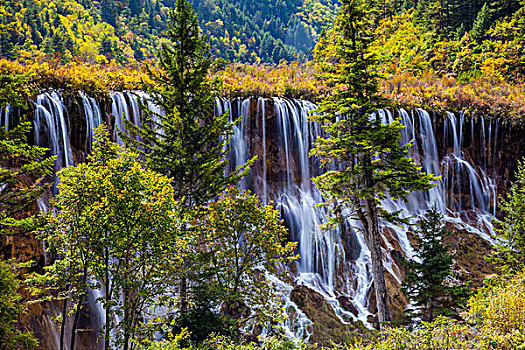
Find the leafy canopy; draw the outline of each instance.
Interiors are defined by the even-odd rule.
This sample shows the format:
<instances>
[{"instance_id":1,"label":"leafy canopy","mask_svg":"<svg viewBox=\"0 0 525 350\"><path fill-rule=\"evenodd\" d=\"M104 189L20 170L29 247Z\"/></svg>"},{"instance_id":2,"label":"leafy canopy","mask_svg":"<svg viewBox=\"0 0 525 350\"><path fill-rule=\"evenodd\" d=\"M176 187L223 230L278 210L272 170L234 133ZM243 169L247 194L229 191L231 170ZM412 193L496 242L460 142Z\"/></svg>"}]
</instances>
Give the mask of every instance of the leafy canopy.
<instances>
[{"instance_id":1,"label":"leafy canopy","mask_svg":"<svg viewBox=\"0 0 525 350\"><path fill-rule=\"evenodd\" d=\"M230 187L220 195L219 199L205 208L205 214L201 223L205 239L206 246L211 255L211 262L214 273L214 281L221 294L230 315L240 311L234 309L248 306L255 315L256 322L263 324L282 320L283 315L280 306L282 289L266 274L271 273L286 278L284 265L297 259L293 252L297 243L287 242L287 233L278 212L270 205L264 206L255 195ZM246 321L247 314L240 313L241 323Z\"/></svg>"},{"instance_id":2,"label":"leafy canopy","mask_svg":"<svg viewBox=\"0 0 525 350\"><path fill-rule=\"evenodd\" d=\"M37 346L38 342L30 333L21 331L16 329L16 325L25 305L22 297L18 292L20 285L17 276L15 265L11 262L0 260L0 348L7 350L24 349L31 349Z\"/></svg>"},{"instance_id":3,"label":"leafy canopy","mask_svg":"<svg viewBox=\"0 0 525 350\"><path fill-rule=\"evenodd\" d=\"M95 131L95 141L92 153L88 158L89 162L66 168L60 172L59 193L55 199L56 216L49 216L50 223L44 239L51 250L62 258L46 270L48 274L67 272L70 276L69 283L75 283L84 289L80 291L80 302L90 286L86 281L101 281L104 288L101 302L106 312L106 349L109 345L111 328L116 330L114 341L124 348L144 330L144 316L149 307L156 305L158 297L165 294L172 282L172 278L185 250L185 242L178 237L180 223L177 203L173 200L173 188L166 177L148 169L144 169L137 159L137 155L113 143L106 128L104 124ZM96 282L94 288L100 288Z\"/></svg>"}]
</instances>

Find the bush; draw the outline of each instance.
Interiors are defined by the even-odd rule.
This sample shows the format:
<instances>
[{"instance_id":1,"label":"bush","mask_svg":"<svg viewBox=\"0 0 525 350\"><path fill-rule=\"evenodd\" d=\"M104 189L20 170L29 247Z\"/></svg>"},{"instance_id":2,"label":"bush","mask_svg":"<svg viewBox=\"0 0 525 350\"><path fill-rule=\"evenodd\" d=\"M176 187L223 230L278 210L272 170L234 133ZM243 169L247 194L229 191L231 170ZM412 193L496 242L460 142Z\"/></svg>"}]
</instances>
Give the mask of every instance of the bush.
<instances>
[{"instance_id":1,"label":"bush","mask_svg":"<svg viewBox=\"0 0 525 350\"><path fill-rule=\"evenodd\" d=\"M521 349L525 348L525 297L525 272L521 272L509 281L500 281L493 286L481 289L469 302L470 314L471 318L478 324L481 338L481 348L494 349Z\"/></svg>"}]
</instances>

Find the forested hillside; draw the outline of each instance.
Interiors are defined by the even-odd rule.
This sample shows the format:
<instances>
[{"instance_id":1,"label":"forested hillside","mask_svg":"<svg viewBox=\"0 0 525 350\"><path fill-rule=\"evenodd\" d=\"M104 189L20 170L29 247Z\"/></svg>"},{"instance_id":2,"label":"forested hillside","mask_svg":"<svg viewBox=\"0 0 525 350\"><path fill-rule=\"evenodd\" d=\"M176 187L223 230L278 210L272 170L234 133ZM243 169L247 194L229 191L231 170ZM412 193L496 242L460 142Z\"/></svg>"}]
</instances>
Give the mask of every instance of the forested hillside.
<instances>
[{"instance_id":1,"label":"forested hillside","mask_svg":"<svg viewBox=\"0 0 525 350\"><path fill-rule=\"evenodd\" d=\"M22 56L46 55L58 57L65 63L77 58L102 63L113 59L122 64L154 57L160 38L165 38L165 33L168 9L173 5L173 0L104 0L100 1L76 0L8 0L5 9L11 14L1 16L1 23L12 23L10 30L0 35L0 56L12 59ZM256 62L278 62L282 59L291 60L302 60L309 56L316 40L323 29L334 20L336 7L333 0L305 0L263 1L196 0L194 5L199 17L203 31L211 38L212 53L229 61Z\"/></svg>"},{"instance_id":2,"label":"forested hillside","mask_svg":"<svg viewBox=\"0 0 525 350\"><path fill-rule=\"evenodd\" d=\"M0 34L0 56L11 59L40 56L55 57L65 63L77 59L103 63L113 60L122 64L154 58L160 39L165 37L168 9L173 6L173 0L6 0L5 4L7 12L0 17L1 23L12 25L7 32ZM302 61L310 58L313 47L325 29L329 28L335 17L338 8L337 0L287 0L265 1L219 0L193 0L203 32L211 38L212 54L232 62L257 62L278 63L280 59ZM499 20L512 15L520 8L520 0L477 0L473 1L457 0L383 0L376 0L377 20L389 18L405 11L413 11L414 22L419 25L434 39L460 40L467 32L473 40L481 40L491 35L508 38L514 30L504 21L498 25ZM496 24L496 29L487 34L487 29Z\"/></svg>"}]
</instances>

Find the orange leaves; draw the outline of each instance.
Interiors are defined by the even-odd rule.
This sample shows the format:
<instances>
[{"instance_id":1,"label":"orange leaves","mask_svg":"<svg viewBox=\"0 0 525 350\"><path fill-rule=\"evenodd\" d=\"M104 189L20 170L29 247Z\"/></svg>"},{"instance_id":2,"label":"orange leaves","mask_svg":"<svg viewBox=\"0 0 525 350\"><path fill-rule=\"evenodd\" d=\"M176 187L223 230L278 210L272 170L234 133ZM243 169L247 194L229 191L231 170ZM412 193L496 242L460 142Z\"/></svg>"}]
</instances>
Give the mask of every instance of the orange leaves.
<instances>
[{"instance_id":1,"label":"orange leaves","mask_svg":"<svg viewBox=\"0 0 525 350\"><path fill-rule=\"evenodd\" d=\"M146 75L142 73L137 67L123 68L113 63L108 65L98 65L86 63L75 62L64 65L54 62L47 62L27 60L19 61L11 61L4 59L0 59L0 75L5 74L24 74L31 73L31 78L28 84L40 89L48 88L63 89L71 91L83 91L95 95L100 95L106 93L110 90L129 90L138 89L142 80L149 81Z\"/></svg>"},{"instance_id":2,"label":"orange leaves","mask_svg":"<svg viewBox=\"0 0 525 350\"><path fill-rule=\"evenodd\" d=\"M301 64L294 62L281 61L279 66L258 64L232 64L222 71L215 73L215 76L223 81L223 95L231 97L244 96L257 96L270 97L274 96L315 100L327 89L315 81L316 70L311 63Z\"/></svg>"}]
</instances>

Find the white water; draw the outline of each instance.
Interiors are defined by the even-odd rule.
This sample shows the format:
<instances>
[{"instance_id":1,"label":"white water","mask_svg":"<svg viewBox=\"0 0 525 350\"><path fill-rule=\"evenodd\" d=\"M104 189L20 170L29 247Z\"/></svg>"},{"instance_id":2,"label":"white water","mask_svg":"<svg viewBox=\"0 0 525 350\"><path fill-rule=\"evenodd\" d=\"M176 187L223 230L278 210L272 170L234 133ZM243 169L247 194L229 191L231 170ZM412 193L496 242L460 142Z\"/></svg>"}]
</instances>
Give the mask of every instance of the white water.
<instances>
[{"instance_id":1,"label":"white water","mask_svg":"<svg viewBox=\"0 0 525 350\"><path fill-rule=\"evenodd\" d=\"M80 95L82 99L82 102L86 119L87 132L86 139L85 150L91 150L92 143L94 139L94 130L102 124L102 117L100 108L98 103L95 99L88 96L84 93L80 91Z\"/></svg>"},{"instance_id":2,"label":"white water","mask_svg":"<svg viewBox=\"0 0 525 350\"><path fill-rule=\"evenodd\" d=\"M310 102L276 98L269 100L260 98L251 103L250 99L217 100L215 110L218 115L229 111L231 120L240 119L231 138L230 169L243 164L253 155L254 149L259 149L260 172L244 179L240 186L256 190L264 204L274 200L276 208L281 212L293 240L297 241L301 259L297 264L296 283L305 285L321 294L342 321L361 320L368 326L368 301L373 283L371 272L370 253L356 222L347 221L345 230L321 230L320 225L326 221L329 212L315 205L322 202L321 194L312 186L311 178L319 174L317 162L309 157L312 143L322 132L320 125L308 121L308 115L316 106ZM433 206L445 214L447 220L486 239L491 229L491 217L495 213L496 193L495 170L490 168L495 156L498 138L499 121L479 119L480 128L475 128L474 121L463 116L447 115L443 124L444 147L439 148L436 136L436 120L423 110L408 112L401 109L397 113L406 127L402 133L402 142L415 141L411 149L412 156L425 172L443 176L432 190L410 194L407 203L387 199L382 203L388 211L400 210L405 217L420 215ZM47 93L38 96L35 117L35 140L51 140L52 153L60 156L61 162L57 167L71 164L72 158L62 101L58 93ZM112 113L117 127L124 131L123 117L139 126L141 121L136 94L140 97L148 96L139 92L114 92L112 96ZM292 286L278 282L286 298L285 305L293 316L284 326L288 332L303 340L311 335L312 323L290 299ZM393 235L405 257L412 258L414 254L408 237L409 229L382 222ZM87 124L94 127L99 123L100 109L95 101L82 95ZM384 238L386 249L385 269L399 281L399 269L391 254L395 248ZM483 169L471 162L464 150L468 138L473 149L481 148ZM257 148L254 140L249 140L253 125L258 125L261 147ZM357 315L343 308L339 302L340 298L346 298L356 307ZM383 124L393 121L392 113L385 110L377 113ZM475 214L475 220L465 222L458 213L468 210ZM279 157L268 154L276 145L279 150ZM249 120L250 115L257 117L257 124ZM278 174L278 179L268 177L269 173ZM157 114L161 112L154 106L150 106ZM481 128L478 136L473 133ZM257 108L254 114L249 108ZM273 118L268 118L271 111Z\"/></svg>"},{"instance_id":3,"label":"white water","mask_svg":"<svg viewBox=\"0 0 525 350\"><path fill-rule=\"evenodd\" d=\"M4 128L7 131L9 128L10 122L11 106L8 105L4 108L0 107L0 128Z\"/></svg>"},{"instance_id":4,"label":"white water","mask_svg":"<svg viewBox=\"0 0 525 350\"><path fill-rule=\"evenodd\" d=\"M63 103L62 96L56 90L38 95L35 102L34 129L35 141L36 145L49 148L52 155L57 157L55 163L55 172L63 168L74 164L70 142L69 129L67 121L67 112ZM56 180L53 188L56 190Z\"/></svg>"},{"instance_id":5,"label":"white water","mask_svg":"<svg viewBox=\"0 0 525 350\"><path fill-rule=\"evenodd\" d=\"M308 158L314 137L321 134L320 126L307 120L308 113L316 106L308 102L274 98L275 120L278 135L267 135L266 118L259 98L256 113L250 113L262 119L264 144L262 157L263 171L262 177L264 186L255 189L261 197L275 202L291 232L292 239L298 241L301 258L297 265L298 271L296 283L306 285L321 294L344 323L350 319L363 321L367 326L369 292L373 284L370 265L370 253L359 230L353 229L360 226L357 222L346 222L346 233L339 230L321 230L320 225L325 222L328 213L315 205L322 202L321 194L312 186L310 178L317 175L316 161ZM416 110L410 114L400 109L398 113L405 127L402 134L403 144L415 139L411 152L416 162L422 166L424 171L442 177L431 190L411 193L406 203L387 199L382 203L388 211L401 210L404 217L417 217L434 206L445 215L445 219L456 226L478 234L490 241L491 219L495 212L496 182L481 168L468 161L462 149L466 130L464 115L459 118L449 112L444 123L445 150L438 150L438 143L435 136L435 120L425 110ZM247 118L250 114L245 108L251 104L248 99L243 101L237 100L232 103L233 108L240 106L240 112L231 114L242 116L238 133L231 139L232 157L237 165L249 158L250 145L246 135ZM278 142L281 152L281 163L272 165L282 167L279 185L268 192L269 185L266 181L266 152L268 137L273 138L268 142ZM406 258L413 258L414 253L408 238L409 227L400 227L383 221L381 226L389 228ZM484 169L490 162L491 150L496 148L497 133L481 132L479 149L488 150L483 155ZM387 248L385 269L400 282L399 268L390 253L395 249L384 236L383 242ZM339 302L340 297L348 298L358 311L357 316L344 309ZM476 214L476 220L466 222L460 218L459 211L470 210ZM377 113L382 123L392 122L393 115L387 110ZM491 130L493 124L498 126L499 122L484 121L481 117L481 129ZM348 240L352 241L353 252L348 251ZM475 139L473 123L470 138ZM308 334L304 328L297 333Z\"/></svg>"}]
</instances>

